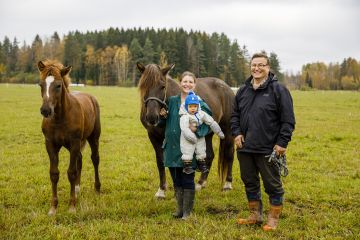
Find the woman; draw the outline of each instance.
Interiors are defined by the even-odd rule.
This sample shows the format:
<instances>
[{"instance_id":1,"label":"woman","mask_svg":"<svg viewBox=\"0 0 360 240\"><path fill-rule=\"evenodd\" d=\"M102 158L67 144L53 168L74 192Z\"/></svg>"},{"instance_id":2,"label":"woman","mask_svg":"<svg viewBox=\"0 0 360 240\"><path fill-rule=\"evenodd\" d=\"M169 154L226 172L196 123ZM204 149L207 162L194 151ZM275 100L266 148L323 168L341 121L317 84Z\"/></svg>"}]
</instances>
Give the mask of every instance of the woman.
<instances>
[{"instance_id":1,"label":"woman","mask_svg":"<svg viewBox=\"0 0 360 240\"><path fill-rule=\"evenodd\" d=\"M173 216L177 218L187 219L193 208L195 193L195 183L194 181L195 173L187 174L183 172L183 162L181 158L182 154L180 148L180 135L181 135L179 110L181 105L185 100L189 92L194 90L196 85L196 78L194 74L190 72L184 72L179 78L181 92L179 95L173 96L168 99L168 113L163 108L160 113L166 119L165 136L163 145L164 153L164 165L169 168L173 182L177 204L177 209ZM202 124L198 129L196 133L200 138L208 134L209 128L206 124ZM211 112L207 104L200 99L200 103L201 109L211 115ZM193 158L193 166L196 167L196 160Z\"/></svg>"}]
</instances>

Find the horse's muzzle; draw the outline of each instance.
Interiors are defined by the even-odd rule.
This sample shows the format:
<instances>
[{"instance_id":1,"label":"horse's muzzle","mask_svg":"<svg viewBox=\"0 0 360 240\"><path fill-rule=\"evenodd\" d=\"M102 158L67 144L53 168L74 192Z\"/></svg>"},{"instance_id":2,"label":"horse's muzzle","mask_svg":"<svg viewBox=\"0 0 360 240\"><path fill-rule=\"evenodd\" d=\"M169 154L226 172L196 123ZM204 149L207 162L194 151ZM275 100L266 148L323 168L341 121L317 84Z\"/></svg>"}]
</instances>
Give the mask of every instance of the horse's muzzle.
<instances>
[{"instance_id":1,"label":"horse's muzzle","mask_svg":"<svg viewBox=\"0 0 360 240\"><path fill-rule=\"evenodd\" d=\"M156 126L159 122L159 117L157 116L146 116L146 121L147 121L149 125Z\"/></svg>"},{"instance_id":2,"label":"horse's muzzle","mask_svg":"<svg viewBox=\"0 0 360 240\"><path fill-rule=\"evenodd\" d=\"M40 111L43 116L43 117L47 118L51 116L52 111L51 108L47 107L42 107L41 106Z\"/></svg>"}]
</instances>

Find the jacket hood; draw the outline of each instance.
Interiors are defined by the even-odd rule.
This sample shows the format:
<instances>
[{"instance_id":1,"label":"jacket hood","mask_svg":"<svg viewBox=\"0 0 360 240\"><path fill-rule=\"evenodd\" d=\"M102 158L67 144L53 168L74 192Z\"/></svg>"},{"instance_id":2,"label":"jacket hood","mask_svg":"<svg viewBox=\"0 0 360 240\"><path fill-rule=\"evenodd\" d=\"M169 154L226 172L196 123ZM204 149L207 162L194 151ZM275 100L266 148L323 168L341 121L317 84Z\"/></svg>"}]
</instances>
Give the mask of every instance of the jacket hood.
<instances>
[{"instance_id":1,"label":"jacket hood","mask_svg":"<svg viewBox=\"0 0 360 240\"><path fill-rule=\"evenodd\" d=\"M185 105L183 102L180 106L179 111L179 115L181 116L187 114L188 112L185 107ZM201 112L201 105L199 104L198 110L197 114Z\"/></svg>"}]
</instances>

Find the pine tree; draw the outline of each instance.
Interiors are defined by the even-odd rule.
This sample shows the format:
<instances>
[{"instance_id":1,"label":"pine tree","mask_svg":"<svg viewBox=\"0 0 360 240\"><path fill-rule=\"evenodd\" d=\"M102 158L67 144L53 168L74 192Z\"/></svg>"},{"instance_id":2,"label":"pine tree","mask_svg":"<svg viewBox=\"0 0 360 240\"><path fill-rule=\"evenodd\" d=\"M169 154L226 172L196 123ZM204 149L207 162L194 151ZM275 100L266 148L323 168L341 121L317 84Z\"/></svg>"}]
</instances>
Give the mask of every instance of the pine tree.
<instances>
[{"instance_id":1,"label":"pine tree","mask_svg":"<svg viewBox=\"0 0 360 240\"><path fill-rule=\"evenodd\" d=\"M140 76L136 68L136 63L139 62L143 62L143 58L144 54L143 55L143 50L137 38L134 38L131 42L129 50L130 52L130 58L131 58L130 62L130 66L131 72L130 71L131 77L131 79L135 87L137 85L137 81Z\"/></svg>"},{"instance_id":2,"label":"pine tree","mask_svg":"<svg viewBox=\"0 0 360 240\"><path fill-rule=\"evenodd\" d=\"M74 34L70 33L65 40L64 51L64 65L67 66L72 66L72 75L76 82L77 83L79 83L82 71L82 51L80 43Z\"/></svg>"},{"instance_id":3,"label":"pine tree","mask_svg":"<svg viewBox=\"0 0 360 240\"><path fill-rule=\"evenodd\" d=\"M218 71L221 73L220 76L226 83L231 84L230 81L229 59L230 49L230 41L228 37L223 33L222 33L219 40L219 60Z\"/></svg>"},{"instance_id":4,"label":"pine tree","mask_svg":"<svg viewBox=\"0 0 360 240\"><path fill-rule=\"evenodd\" d=\"M10 46L10 51L8 57L8 65L9 71L14 72L16 72L18 70L17 67L18 58L19 50L18 42L16 38L17 37L15 37L12 44Z\"/></svg>"},{"instance_id":5,"label":"pine tree","mask_svg":"<svg viewBox=\"0 0 360 240\"><path fill-rule=\"evenodd\" d=\"M280 82L283 82L284 78L284 77L280 70L280 62L279 62L277 54L273 52L271 52L269 58L269 62L271 71L275 74Z\"/></svg>"},{"instance_id":6,"label":"pine tree","mask_svg":"<svg viewBox=\"0 0 360 240\"><path fill-rule=\"evenodd\" d=\"M219 36L217 33L213 33L210 38L209 47L209 64L208 71L209 75L215 77L219 77L221 72L219 70Z\"/></svg>"},{"instance_id":7,"label":"pine tree","mask_svg":"<svg viewBox=\"0 0 360 240\"><path fill-rule=\"evenodd\" d=\"M143 57L143 63L146 64L153 63L154 61L155 50L154 52L152 41L148 38L146 38L145 43L143 49L144 56Z\"/></svg>"},{"instance_id":8,"label":"pine tree","mask_svg":"<svg viewBox=\"0 0 360 240\"><path fill-rule=\"evenodd\" d=\"M31 49L31 56L32 68L32 72L36 72L37 70L37 64L40 60L44 60L43 51L43 44L42 40L39 35L36 35L34 41L32 42Z\"/></svg>"},{"instance_id":9,"label":"pine tree","mask_svg":"<svg viewBox=\"0 0 360 240\"><path fill-rule=\"evenodd\" d=\"M231 44L230 51L229 64L230 76L229 85L232 86L239 86L243 79L241 79L241 71L242 67L241 65L242 63L241 58L242 58L238 43L235 41Z\"/></svg>"}]
</instances>

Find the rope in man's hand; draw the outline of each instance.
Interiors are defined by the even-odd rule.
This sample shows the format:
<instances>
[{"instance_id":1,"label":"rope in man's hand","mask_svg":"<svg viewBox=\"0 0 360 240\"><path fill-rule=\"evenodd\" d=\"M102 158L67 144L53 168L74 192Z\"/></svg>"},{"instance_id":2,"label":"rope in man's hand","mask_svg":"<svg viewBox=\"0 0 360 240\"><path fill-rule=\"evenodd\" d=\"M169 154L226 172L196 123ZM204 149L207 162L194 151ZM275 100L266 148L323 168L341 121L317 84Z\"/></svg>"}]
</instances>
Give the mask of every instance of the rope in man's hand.
<instances>
[{"instance_id":1,"label":"rope in man's hand","mask_svg":"<svg viewBox=\"0 0 360 240\"><path fill-rule=\"evenodd\" d=\"M269 158L268 162L272 162L278 169L280 176L286 177L288 174L288 170L286 162L286 156L285 154L277 156L276 153L275 149L270 155L264 156Z\"/></svg>"}]
</instances>

